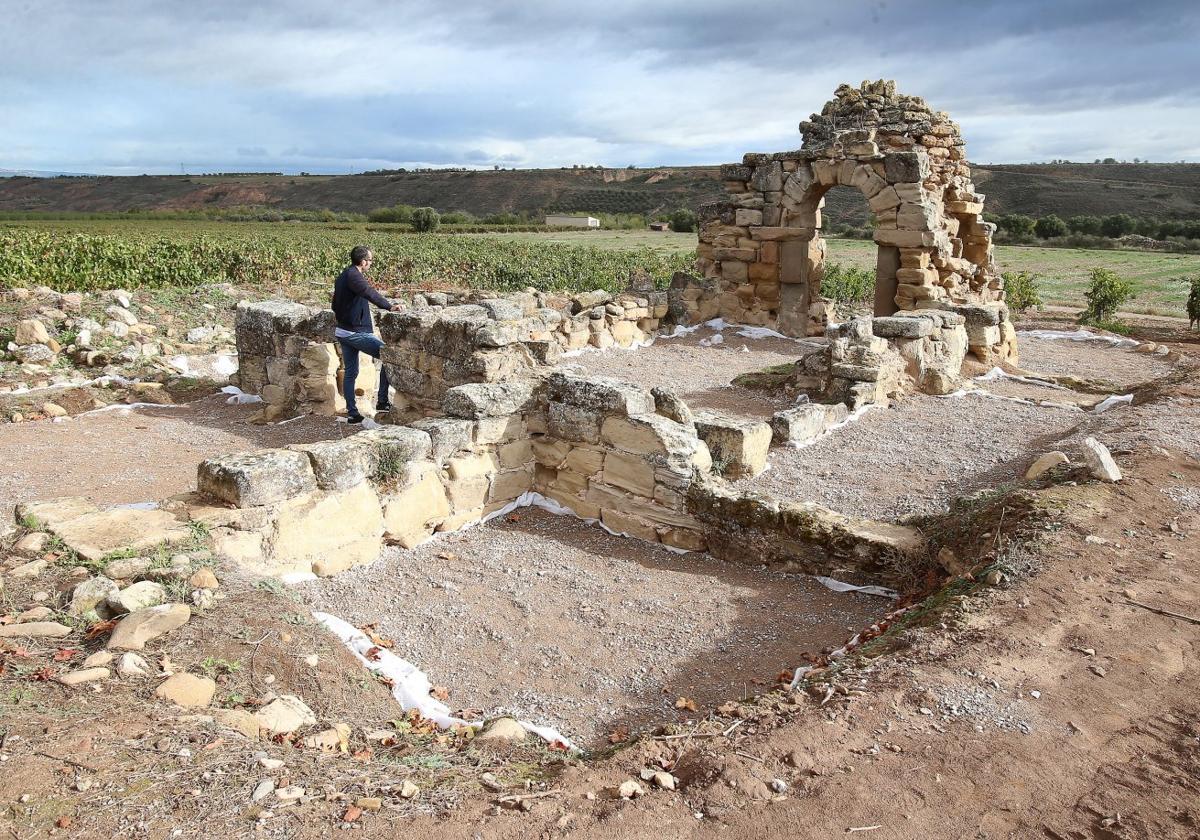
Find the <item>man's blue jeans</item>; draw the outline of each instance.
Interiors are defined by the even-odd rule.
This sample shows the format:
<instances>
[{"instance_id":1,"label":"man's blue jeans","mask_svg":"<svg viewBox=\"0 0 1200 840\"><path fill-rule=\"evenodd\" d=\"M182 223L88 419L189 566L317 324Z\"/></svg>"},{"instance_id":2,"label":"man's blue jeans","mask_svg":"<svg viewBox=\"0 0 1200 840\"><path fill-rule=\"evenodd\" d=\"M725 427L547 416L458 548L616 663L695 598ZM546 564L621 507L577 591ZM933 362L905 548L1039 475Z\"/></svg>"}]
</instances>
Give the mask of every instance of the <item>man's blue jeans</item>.
<instances>
[{"instance_id":1,"label":"man's blue jeans","mask_svg":"<svg viewBox=\"0 0 1200 840\"><path fill-rule=\"evenodd\" d=\"M343 387L348 416L359 414L356 404L355 385L359 371L359 351L378 359L384 343L372 333L353 333L349 337L338 337L342 349L344 372ZM389 384L385 370L381 368L379 378L378 405L385 405L389 403Z\"/></svg>"}]
</instances>

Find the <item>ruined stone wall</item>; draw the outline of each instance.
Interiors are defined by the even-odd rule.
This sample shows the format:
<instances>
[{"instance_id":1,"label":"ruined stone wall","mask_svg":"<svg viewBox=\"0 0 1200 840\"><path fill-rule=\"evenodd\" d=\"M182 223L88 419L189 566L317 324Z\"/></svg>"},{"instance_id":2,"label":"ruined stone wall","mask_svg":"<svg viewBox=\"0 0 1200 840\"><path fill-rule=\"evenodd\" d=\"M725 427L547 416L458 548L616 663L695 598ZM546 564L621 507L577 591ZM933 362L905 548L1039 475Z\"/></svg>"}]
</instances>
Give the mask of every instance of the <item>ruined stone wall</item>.
<instances>
[{"instance_id":1,"label":"ruined stone wall","mask_svg":"<svg viewBox=\"0 0 1200 840\"><path fill-rule=\"evenodd\" d=\"M198 466L197 493L171 503L209 526L217 553L263 575L332 574L375 559L383 541L411 548L441 531L455 531L479 521L534 492L615 532L681 550L708 550L736 562L771 562L808 571L827 571L858 560L916 552L920 538L910 531L852 519L816 506L787 506L734 490L716 474L706 437L730 448L741 431L719 421L703 437L686 406L665 392L655 393L618 380L557 374L503 383L471 383L447 390L443 403L444 416L360 432L344 439L210 459ZM745 546L765 537L761 506L790 512L786 527L774 520L784 539L764 556L745 554Z\"/></svg>"},{"instance_id":2,"label":"ruined stone wall","mask_svg":"<svg viewBox=\"0 0 1200 840\"><path fill-rule=\"evenodd\" d=\"M716 315L740 323L772 326L789 335L821 335L831 312L830 302L820 296L826 249L820 234L824 194L836 185L859 189L873 210L878 251L876 316L917 309L944 309L987 324L971 332L970 352L985 362L1016 361L1016 346L992 252L993 225L982 220L983 196L975 192L960 130L944 112L934 112L922 99L896 93L894 83L881 81L854 87L842 85L820 113L800 125L805 140L800 150L768 154L745 154L742 164L721 167L728 198L701 208L697 267L704 281L679 284L671 299L691 324Z\"/></svg>"}]
</instances>

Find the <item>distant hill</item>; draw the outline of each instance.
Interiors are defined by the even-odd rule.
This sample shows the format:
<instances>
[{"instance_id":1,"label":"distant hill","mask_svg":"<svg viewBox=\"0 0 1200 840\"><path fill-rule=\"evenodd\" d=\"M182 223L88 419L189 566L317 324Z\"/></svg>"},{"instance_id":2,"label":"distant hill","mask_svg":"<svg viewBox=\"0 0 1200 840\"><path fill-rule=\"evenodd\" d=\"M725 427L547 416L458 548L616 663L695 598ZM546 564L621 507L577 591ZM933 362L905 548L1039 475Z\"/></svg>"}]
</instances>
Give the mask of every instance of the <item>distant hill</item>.
<instances>
[{"instance_id":1,"label":"distant hill","mask_svg":"<svg viewBox=\"0 0 1200 840\"><path fill-rule=\"evenodd\" d=\"M197 176L0 177L0 211L99 212L264 206L281 210L298 209L364 213L397 203L466 211L479 216L497 212L564 212L655 213L696 206L723 194L717 166L642 169L561 169L405 172L333 176L243 175ZM974 166L976 184L987 196L987 211L994 213L1024 213L1032 216L1128 213L1135 216L1162 218L1200 218L1200 164L1024 164ZM852 190L840 188L827 195L826 223L860 223L866 219L866 203Z\"/></svg>"}]
</instances>

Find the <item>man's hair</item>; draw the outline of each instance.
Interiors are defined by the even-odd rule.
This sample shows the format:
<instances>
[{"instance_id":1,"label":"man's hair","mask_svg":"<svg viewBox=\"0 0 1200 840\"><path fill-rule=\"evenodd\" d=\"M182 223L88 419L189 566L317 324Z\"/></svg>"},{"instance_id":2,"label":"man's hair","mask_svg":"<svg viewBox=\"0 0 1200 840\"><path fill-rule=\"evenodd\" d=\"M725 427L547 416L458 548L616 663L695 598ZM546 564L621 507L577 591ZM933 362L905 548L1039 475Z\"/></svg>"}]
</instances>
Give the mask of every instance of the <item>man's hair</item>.
<instances>
[{"instance_id":1,"label":"man's hair","mask_svg":"<svg viewBox=\"0 0 1200 840\"><path fill-rule=\"evenodd\" d=\"M350 255L350 260L353 265L361 265L368 257L372 252L367 246L359 245L352 248Z\"/></svg>"}]
</instances>

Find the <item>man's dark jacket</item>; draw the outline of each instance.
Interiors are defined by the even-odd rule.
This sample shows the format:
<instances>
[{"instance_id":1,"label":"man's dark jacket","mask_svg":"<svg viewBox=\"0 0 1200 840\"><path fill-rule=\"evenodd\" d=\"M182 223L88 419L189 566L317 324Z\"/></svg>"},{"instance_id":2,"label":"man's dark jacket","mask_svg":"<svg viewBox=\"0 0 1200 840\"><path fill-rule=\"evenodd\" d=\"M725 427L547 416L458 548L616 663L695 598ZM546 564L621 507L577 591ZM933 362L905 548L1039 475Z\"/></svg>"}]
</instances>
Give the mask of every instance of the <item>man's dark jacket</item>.
<instances>
[{"instance_id":1,"label":"man's dark jacket","mask_svg":"<svg viewBox=\"0 0 1200 840\"><path fill-rule=\"evenodd\" d=\"M335 314L338 327L355 333L373 333L373 324L370 308L370 302L385 310L391 310L392 306L388 300L370 285L357 266L350 265L335 280L332 301L332 308Z\"/></svg>"}]
</instances>

